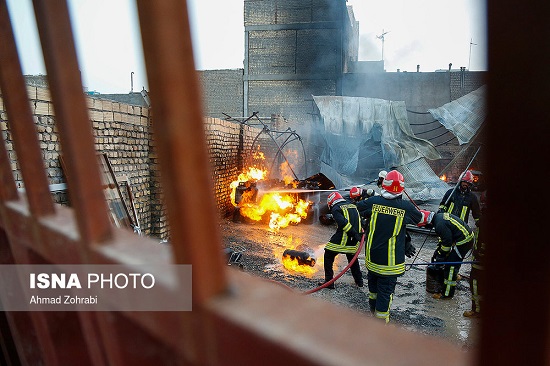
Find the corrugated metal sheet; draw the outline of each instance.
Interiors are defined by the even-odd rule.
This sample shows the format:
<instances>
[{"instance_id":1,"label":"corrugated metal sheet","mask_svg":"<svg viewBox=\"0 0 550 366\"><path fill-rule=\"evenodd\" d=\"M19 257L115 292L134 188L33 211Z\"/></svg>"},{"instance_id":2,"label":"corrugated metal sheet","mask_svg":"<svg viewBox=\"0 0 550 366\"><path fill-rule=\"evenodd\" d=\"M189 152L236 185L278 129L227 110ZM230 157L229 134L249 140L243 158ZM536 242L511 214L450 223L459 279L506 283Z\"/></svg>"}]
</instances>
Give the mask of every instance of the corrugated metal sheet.
<instances>
[{"instance_id":1,"label":"corrugated metal sheet","mask_svg":"<svg viewBox=\"0 0 550 366\"><path fill-rule=\"evenodd\" d=\"M487 116L486 105L486 87L485 85L477 89L460 98L435 109L428 109L432 116L436 119L457 137L461 145L469 142L475 135Z\"/></svg>"}]
</instances>

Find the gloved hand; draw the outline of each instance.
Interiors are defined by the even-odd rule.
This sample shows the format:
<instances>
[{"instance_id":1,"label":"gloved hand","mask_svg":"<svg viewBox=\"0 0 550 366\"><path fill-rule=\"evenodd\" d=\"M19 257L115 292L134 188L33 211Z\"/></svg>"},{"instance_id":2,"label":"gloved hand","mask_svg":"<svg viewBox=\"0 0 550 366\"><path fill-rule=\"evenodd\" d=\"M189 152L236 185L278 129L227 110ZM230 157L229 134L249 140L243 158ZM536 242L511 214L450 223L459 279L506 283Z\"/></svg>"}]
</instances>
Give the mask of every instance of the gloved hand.
<instances>
[{"instance_id":1,"label":"gloved hand","mask_svg":"<svg viewBox=\"0 0 550 366\"><path fill-rule=\"evenodd\" d=\"M436 212L439 214L440 213L444 213L447 211L443 208L439 208L440 209Z\"/></svg>"},{"instance_id":2,"label":"gloved hand","mask_svg":"<svg viewBox=\"0 0 550 366\"><path fill-rule=\"evenodd\" d=\"M335 221L332 214L324 214L319 216L319 221L324 225L332 225Z\"/></svg>"},{"instance_id":3,"label":"gloved hand","mask_svg":"<svg viewBox=\"0 0 550 366\"><path fill-rule=\"evenodd\" d=\"M362 238L363 233L359 233L354 229L353 228L348 232L348 236L355 239L355 241L360 242Z\"/></svg>"},{"instance_id":4,"label":"gloved hand","mask_svg":"<svg viewBox=\"0 0 550 366\"><path fill-rule=\"evenodd\" d=\"M416 249L412 244L410 241L406 241L405 250L405 255L409 258L410 258L416 254Z\"/></svg>"}]
</instances>

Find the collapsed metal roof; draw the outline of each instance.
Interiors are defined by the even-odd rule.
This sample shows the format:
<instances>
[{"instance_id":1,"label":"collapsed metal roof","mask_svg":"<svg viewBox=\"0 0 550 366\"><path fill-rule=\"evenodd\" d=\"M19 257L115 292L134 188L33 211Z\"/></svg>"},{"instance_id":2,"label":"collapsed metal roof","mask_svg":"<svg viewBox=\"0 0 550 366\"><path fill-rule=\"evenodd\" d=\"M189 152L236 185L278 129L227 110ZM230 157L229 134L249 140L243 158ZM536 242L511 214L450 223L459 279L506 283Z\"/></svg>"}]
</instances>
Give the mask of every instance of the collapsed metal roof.
<instances>
[{"instance_id":1,"label":"collapsed metal roof","mask_svg":"<svg viewBox=\"0 0 550 366\"><path fill-rule=\"evenodd\" d=\"M457 137L460 145L468 143L475 135L480 128L487 115L486 108L486 85L483 86L461 97L438 108L428 110L431 114L437 120Z\"/></svg>"},{"instance_id":2,"label":"collapsed metal roof","mask_svg":"<svg viewBox=\"0 0 550 366\"><path fill-rule=\"evenodd\" d=\"M425 159L438 159L442 157L430 142L415 136L408 122L405 103L401 101L392 101L373 98L334 96L312 96L320 112L324 126L325 148L321 157L321 172L334 182L337 188L359 185L375 180L380 170L389 170L394 167L401 171L405 178L408 193L412 199L419 200L440 199L448 188L431 169Z\"/></svg>"}]
</instances>

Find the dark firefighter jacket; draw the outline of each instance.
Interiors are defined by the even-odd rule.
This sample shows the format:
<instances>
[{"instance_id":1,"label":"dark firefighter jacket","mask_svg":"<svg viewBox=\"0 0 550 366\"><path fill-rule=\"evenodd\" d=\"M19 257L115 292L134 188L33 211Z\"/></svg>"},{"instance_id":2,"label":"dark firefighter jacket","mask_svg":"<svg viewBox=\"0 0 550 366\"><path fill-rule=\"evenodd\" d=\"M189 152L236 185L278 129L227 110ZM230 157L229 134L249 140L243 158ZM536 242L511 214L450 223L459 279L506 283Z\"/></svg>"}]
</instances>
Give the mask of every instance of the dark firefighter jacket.
<instances>
[{"instance_id":1,"label":"dark firefighter jacket","mask_svg":"<svg viewBox=\"0 0 550 366\"><path fill-rule=\"evenodd\" d=\"M366 238L366 249L365 256L366 266L368 270L381 275L393 276L403 274L405 270L405 242L406 232L405 228L406 224L411 224L416 225L422 220L423 216L421 212L409 201L403 200L400 196L394 199L388 199L381 196L374 196L366 200L358 203L358 208L362 216L366 218L369 225Z\"/></svg>"},{"instance_id":2,"label":"dark firefighter jacket","mask_svg":"<svg viewBox=\"0 0 550 366\"><path fill-rule=\"evenodd\" d=\"M456 216L448 213L436 213L431 222L437 235L439 236L440 240L438 251L440 250L441 254L446 256L450 251L454 245L459 246L468 243L474 239L474 234L471 229L463 220Z\"/></svg>"},{"instance_id":3,"label":"dark firefighter jacket","mask_svg":"<svg viewBox=\"0 0 550 366\"><path fill-rule=\"evenodd\" d=\"M354 237L361 232L361 220L356 206L348 202L339 202L334 205L331 210L334 219L337 224L337 231L332 236L325 248L336 252L345 253L356 253L359 243Z\"/></svg>"},{"instance_id":4,"label":"dark firefighter jacket","mask_svg":"<svg viewBox=\"0 0 550 366\"><path fill-rule=\"evenodd\" d=\"M481 212L479 202L476 195L470 191L463 193L457 187L448 202L447 201L453 189L448 190L445 194L440 204L439 209L452 214L458 217L464 221L468 222L470 210L476 223L476 225L481 216Z\"/></svg>"}]
</instances>

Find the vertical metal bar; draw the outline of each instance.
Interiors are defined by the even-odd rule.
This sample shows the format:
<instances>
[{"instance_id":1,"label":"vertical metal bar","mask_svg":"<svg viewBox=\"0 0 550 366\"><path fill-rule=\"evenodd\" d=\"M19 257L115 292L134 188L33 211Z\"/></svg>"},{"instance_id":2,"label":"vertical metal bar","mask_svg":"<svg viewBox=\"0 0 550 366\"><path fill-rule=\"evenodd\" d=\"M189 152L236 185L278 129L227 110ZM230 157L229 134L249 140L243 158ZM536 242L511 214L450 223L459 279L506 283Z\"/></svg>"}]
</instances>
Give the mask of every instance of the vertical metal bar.
<instances>
[{"instance_id":1,"label":"vertical metal bar","mask_svg":"<svg viewBox=\"0 0 550 366\"><path fill-rule=\"evenodd\" d=\"M66 174L71 201L75 209L79 231L83 242L90 243L101 242L111 237L112 230L107 212L107 208L102 187L90 120L81 81L68 10L66 0L51 0L47 1L33 0L34 8L48 76L48 80L55 112L57 125L59 129L61 143L67 170Z\"/></svg>"},{"instance_id":2,"label":"vertical metal bar","mask_svg":"<svg viewBox=\"0 0 550 366\"><path fill-rule=\"evenodd\" d=\"M37 131L30 108L25 82L21 68L11 24L5 0L0 0L0 7L0 47L0 88L6 91L3 95L6 110L8 114L9 124L14 140L14 145L20 165L21 172L25 183L26 193L31 213L38 217L53 214L55 210L49 189L41 152L37 137Z\"/></svg>"},{"instance_id":3,"label":"vertical metal bar","mask_svg":"<svg viewBox=\"0 0 550 366\"><path fill-rule=\"evenodd\" d=\"M182 0L169 0L161 1L137 0L138 10L153 113L153 130L160 161L162 186L165 196L170 198L166 203L171 233L171 242L177 264L193 264L193 303L201 304L212 296L221 293L226 285L226 281L222 259L221 238L218 228L218 215L215 205L203 121L201 95L194 64L186 1Z\"/></svg>"}]
</instances>

